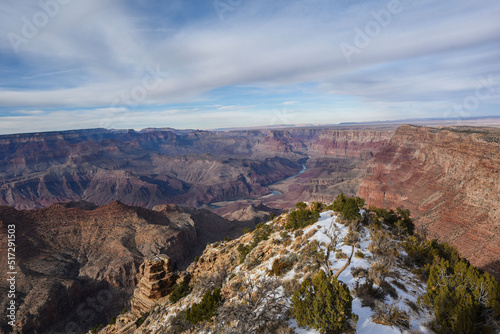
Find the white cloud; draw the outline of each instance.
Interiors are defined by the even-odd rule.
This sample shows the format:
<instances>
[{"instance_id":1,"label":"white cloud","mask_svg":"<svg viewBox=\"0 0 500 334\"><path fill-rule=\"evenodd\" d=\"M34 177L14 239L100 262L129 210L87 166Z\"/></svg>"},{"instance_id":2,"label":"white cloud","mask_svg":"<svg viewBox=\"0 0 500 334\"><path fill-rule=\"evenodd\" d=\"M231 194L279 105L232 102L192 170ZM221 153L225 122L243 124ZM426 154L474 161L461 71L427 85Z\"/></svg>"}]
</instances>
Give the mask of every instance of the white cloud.
<instances>
[{"instance_id":1,"label":"white cloud","mask_svg":"<svg viewBox=\"0 0 500 334\"><path fill-rule=\"evenodd\" d=\"M448 2L444 1L401 2L404 8L400 14L393 15L389 24L347 62L340 48L342 42L353 44L357 28L364 30L374 19L369 12L385 10L391 1L337 2L314 0L309 1L269 2L260 1L244 2L220 22L215 11L206 14L198 21L190 20L167 26L176 19L172 17L146 25L147 18L139 18L121 2L113 0L89 0L84 2L74 1L61 6L57 14L14 56L21 61L19 77L13 74L0 87L0 107L19 109L59 109L67 127L72 127L71 117L64 118L62 113L85 118L72 109L124 105L125 96L144 84L148 66L157 67L170 74L140 99L138 108L196 101L206 92L223 87L262 87L286 91L289 86L316 82L322 94L352 96L364 101L366 109L376 105L381 117L392 112L393 117L402 117L417 110L429 114L473 91L480 76L492 75L500 81L500 35L500 2L489 0ZM21 33L23 16L30 19L41 9L38 1L24 1L0 6L6 13L0 22L0 31ZM243 112L241 122L251 118L244 105L251 103L241 96L239 101L227 103L220 108ZM14 54L5 33L0 39L0 52ZM9 84L10 79L33 81L33 86L19 88L15 83ZM197 112L196 120L206 122L202 115L211 115L220 122L219 114ZM11 120L3 117L0 127L5 128ZM282 105L290 105L296 102L284 97ZM491 94L490 102L499 103L498 95ZM396 110L396 106L403 108L413 105L411 110ZM173 3L174 8L183 8L181 3Z\"/></svg>"}]
</instances>

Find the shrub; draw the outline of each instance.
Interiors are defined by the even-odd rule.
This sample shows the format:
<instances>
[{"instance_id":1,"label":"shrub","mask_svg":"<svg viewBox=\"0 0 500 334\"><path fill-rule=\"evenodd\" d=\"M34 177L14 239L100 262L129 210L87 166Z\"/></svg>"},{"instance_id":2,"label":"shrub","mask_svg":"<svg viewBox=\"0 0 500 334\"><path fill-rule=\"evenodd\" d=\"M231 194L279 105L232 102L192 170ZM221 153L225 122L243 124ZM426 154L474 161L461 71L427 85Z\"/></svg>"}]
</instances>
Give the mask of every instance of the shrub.
<instances>
[{"instance_id":1,"label":"shrub","mask_svg":"<svg viewBox=\"0 0 500 334\"><path fill-rule=\"evenodd\" d=\"M229 303L225 303L219 308L215 326L213 333L276 333L277 328L279 323L286 320L287 312L288 308L287 299L282 292L282 281L275 277L263 276L257 279L243 273L240 278L227 286L234 298Z\"/></svg>"},{"instance_id":2,"label":"shrub","mask_svg":"<svg viewBox=\"0 0 500 334\"><path fill-rule=\"evenodd\" d=\"M297 204L295 205L298 211L299 210L305 209L307 208L307 204L303 202L297 202L299 203L295 203Z\"/></svg>"},{"instance_id":3,"label":"shrub","mask_svg":"<svg viewBox=\"0 0 500 334\"><path fill-rule=\"evenodd\" d=\"M368 272L365 268L359 267L352 267L351 269L351 273L354 278L363 278L367 276Z\"/></svg>"},{"instance_id":4,"label":"shrub","mask_svg":"<svg viewBox=\"0 0 500 334\"><path fill-rule=\"evenodd\" d=\"M195 304L189 308L186 312L186 320L194 324L204 321L206 321L217 315L217 310L220 304L223 300L220 288L218 288L213 290L205 292L200 302Z\"/></svg>"},{"instance_id":5,"label":"shrub","mask_svg":"<svg viewBox=\"0 0 500 334\"><path fill-rule=\"evenodd\" d=\"M137 319L135 323L136 327L140 327L148 317L150 314L151 313L147 312L143 314L142 315L139 319Z\"/></svg>"},{"instance_id":6,"label":"shrub","mask_svg":"<svg viewBox=\"0 0 500 334\"><path fill-rule=\"evenodd\" d=\"M397 208L396 211L392 210L392 209L388 211L382 208L377 208L372 206L368 209L372 212L376 214L376 218L382 219L384 223L391 228L396 230L399 235L413 235L415 228L413 221L410 217L411 214L409 210L405 209Z\"/></svg>"},{"instance_id":7,"label":"shrub","mask_svg":"<svg viewBox=\"0 0 500 334\"><path fill-rule=\"evenodd\" d=\"M410 316L407 311L398 307L396 302L392 303L391 305L379 302L377 302L375 306L374 314L372 316L373 321L382 325L395 326L404 329L410 329Z\"/></svg>"},{"instance_id":8,"label":"shrub","mask_svg":"<svg viewBox=\"0 0 500 334\"><path fill-rule=\"evenodd\" d=\"M392 299L396 299L398 298L398 294L396 289L389 283L386 281L381 281L380 286Z\"/></svg>"},{"instance_id":9,"label":"shrub","mask_svg":"<svg viewBox=\"0 0 500 334\"><path fill-rule=\"evenodd\" d=\"M340 193L336 198L332 204L329 208L336 212L341 212L346 201L346 198L344 194L342 193Z\"/></svg>"},{"instance_id":10,"label":"shrub","mask_svg":"<svg viewBox=\"0 0 500 334\"><path fill-rule=\"evenodd\" d=\"M348 258L348 255L345 253L340 249L336 250L335 254L335 258L338 259L344 259Z\"/></svg>"},{"instance_id":11,"label":"shrub","mask_svg":"<svg viewBox=\"0 0 500 334\"><path fill-rule=\"evenodd\" d=\"M186 318L186 313L188 313L184 310L179 312L174 316L170 322L170 329L168 333L177 334L183 333L184 332L189 329L192 325Z\"/></svg>"},{"instance_id":12,"label":"shrub","mask_svg":"<svg viewBox=\"0 0 500 334\"><path fill-rule=\"evenodd\" d=\"M360 250L357 250L354 255L357 258L365 258L365 254Z\"/></svg>"},{"instance_id":13,"label":"shrub","mask_svg":"<svg viewBox=\"0 0 500 334\"><path fill-rule=\"evenodd\" d=\"M312 210L315 211L320 212L324 210L325 206L323 203L319 202L313 202L312 206Z\"/></svg>"},{"instance_id":14,"label":"shrub","mask_svg":"<svg viewBox=\"0 0 500 334\"><path fill-rule=\"evenodd\" d=\"M480 272L463 259L452 266L448 261L441 260L440 262L430 267L430 271L426 294L422 297L421 301L432 309L435 318L431 325L431 329L438 333L484 333L491 332L495 321L494 317L500 313L500 289L497 281L489 274Z\"/></svg>"},{"instance_id":15,"label":"shrub","mask_svg":"<svg viewBox=\"0 0 500 334\"><path fill-rule=\"evenodd\" d=\"M343 218L350 220L354 220L362 218L361 217L358 206L355 199L353 198L348 198L343 206L341 211Z\"/></svg>"},{"instance_id":16,"label":"shrub","mask_svg":"<svg viewBox=\"0 0 500 334\"><path fill-rule=\"evenodd\" d=\"M245 234L252 232L252 231L253 230L248 227L244 227L242 231L244 235Z\"/></svg>"},{"instance_id":17,"label":"shrub","mask_svg":"<svg viewBox=\"0 0 500 334\"><path fill-rule=\"evenodd\" d=\"M250 252L253 248L249 245L239 244L237 248L238 253L239 251L240 257L240 263L242 263L245 261L246 257Z\"/></svg>"},{"instance_id":18,"label":"shrub","mask_svg":"<svg viewBox=\"0 0 500 334\"><path fill-rule=\"evenodd\" d=\"M288 260L279 258L281 259L275 259L272 265L272 269L270 270L269 275L280 276L287 272L291 270L293 266L293 262L289 261Z\"/></svg>"},{"instance_id":19,"label":"shrub","mask_svg":"<svg viewBox=\"0 0 500 334\"><path fill-rule=\"evenodd\" d=\"M289 214L287 223L284 228L294 230L301 228L314 224L320 217L319 212L305 209L300 209L294 211Z\"/></svg>"},{"instance_id":20,"label":"shrub","mask_svg":"<svg viewBox=\"0 0 500 334\"><path fill-rule=\"evenodd\" d=\"M292 302L293 312L299 326L306 326L318 330L322 333L340 332L345 331L355 326L358 318L352 311L352 297L346 284L335 279L331 282L324 272L321 270L311 279L305 279L300 288L295 292L292 298Z\"/></svg>"},{"instance_id":21,"label":"shrub","mask_svg":"<svg viewBox=\"0 0 500 334\"><path fill-rule=\"evenodd\" d=\"M240 263L243 263L245 260L247 255L262 241L267 240L272 232L271 228L268 224L258 223L254 232L253 241L248 245L239 244L237 249L240 254Z\"/></svg>"},{"instance_id":22,"label":"shrub","mask_svg":"<svg viewBox=\"0 0 500 334\"><path fill-rule=\"evenodd\" d=\"M362 307L368 306L372 308L375 306L375 301L385 301L387 294L382 288L375 286L372 280L367 279L363 284L360 284L359 279L356 283L354 289L354 293L361 301Z\"/></svg>"},{"instance_id":23,"label":"shrub","mask_svg":"<svg viewBox=\"0 0 500 334\"><path fill-rule=\"evenodd\" d=\"M173 304L177 302L184 297L188 295L191 291L192 290L188 283L189 282L184 281L180 284L177 284L177 283L173 286L173 290L169 298L169 301Z\"/></svg>"}]
</instances>

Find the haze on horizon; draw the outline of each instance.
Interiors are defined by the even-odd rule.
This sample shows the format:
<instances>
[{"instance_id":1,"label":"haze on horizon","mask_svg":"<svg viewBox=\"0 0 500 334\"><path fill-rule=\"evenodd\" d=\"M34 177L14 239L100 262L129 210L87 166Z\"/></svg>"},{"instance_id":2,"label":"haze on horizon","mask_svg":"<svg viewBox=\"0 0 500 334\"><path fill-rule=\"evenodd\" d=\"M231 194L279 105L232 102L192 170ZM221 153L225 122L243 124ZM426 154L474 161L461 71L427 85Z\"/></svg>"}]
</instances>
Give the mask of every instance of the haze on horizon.
<instances>
[{"instance_id":1,"label":"haze on horizon","mask_svg":"<svg viewBox=\"0 0 500 334\"><path fill-rule=\"evenodd\" d=\"M500 2L492 0L465 1L393 0L385 1L310 0L306 1L220 0L211 1L175 0L161 3L145 0L114 1L110 0L40 0L18 1L8 0L0 3L0 134L87 128L130 128L165 127L202 129L287 124L356 122L416 118L473 117L500 114Z\"/></svg>"}]
</instances>

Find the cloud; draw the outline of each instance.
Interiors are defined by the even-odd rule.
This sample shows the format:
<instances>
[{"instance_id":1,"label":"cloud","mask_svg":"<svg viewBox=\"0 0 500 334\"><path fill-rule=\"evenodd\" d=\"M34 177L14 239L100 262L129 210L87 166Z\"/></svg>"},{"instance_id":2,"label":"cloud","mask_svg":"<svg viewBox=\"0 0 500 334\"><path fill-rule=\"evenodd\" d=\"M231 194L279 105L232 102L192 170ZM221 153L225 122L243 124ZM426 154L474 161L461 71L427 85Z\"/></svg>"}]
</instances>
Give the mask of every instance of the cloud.
<instances>
[{"instance_id":1,"label":"cloud","mask_svg":"<svg viewBox=\"0 0 500 334\"><path fill-rule=\"evenodd\" d=\"M400 1L398 11L376 30L377 18L383 16L397 0L352 2L348 1L243 1L221 19L211 2L201 5L192 1L175 1L168 5L155 5L129 2L88 0L84 2L71 1L60 8L37 33L15 53L7 36L10 31L22 35L23 18L33 21L34 15L44 10L37 1L16 2L0 5L5 14L0 24L0 56L6 59L0 70L7 74L0 81L0 107L7 110L48 109L78 115L74 108L129 107L131 94L133 107L154 112L159 108L177 110L171 105L212 102L227 110L253 104L252 98L266 90L274 106L303 103L311 96L351 96L356 102L355 110L371 109L382 117L401 117L417 113L427 116L444 112L439 109L462 100L475 90L480 79L490 76L500 82L500 22L498 18L500 3L490 0L447 2L443 1ZM149 84L144 95L145 82L150 74L147 68L156 68L168 73L157 85ZM348 60L341 48L344 42L358 50ZM231 87L238 87L240 95L213 93ZM246 123L256 110L240 110L244 116L238 121ZM498 105L500 88L489 96L488 103ZM319 108L303 109L310 114L323 115ZM360 32L368 37L367 45L360 45ZM209 108L207 114L219 119ZM340 105L331 105L332 109L339 110ZM297 94L296 86L305 87ZM196 111L182 107L187 113ZM7 127L3 117L1 127Z\"/></svg>"}]
</instances>

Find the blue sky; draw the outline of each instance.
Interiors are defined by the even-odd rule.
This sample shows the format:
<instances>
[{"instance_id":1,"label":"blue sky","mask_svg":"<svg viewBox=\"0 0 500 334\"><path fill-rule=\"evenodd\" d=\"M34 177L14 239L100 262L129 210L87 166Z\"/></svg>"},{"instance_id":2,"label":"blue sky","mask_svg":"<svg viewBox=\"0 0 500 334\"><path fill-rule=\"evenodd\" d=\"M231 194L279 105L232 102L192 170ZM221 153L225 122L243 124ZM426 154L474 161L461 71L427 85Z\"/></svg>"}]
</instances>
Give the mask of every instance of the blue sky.
<instances>
[{"instance_id":1,"label":"blue sky","mask_svg":"<svg viewBox=\"0 0 500 334\"><path fill-rule=\"evenodd\" d=\"M470 117L500 114L500 3L496 0L458 1L402 0L379 1L279 0L154 1L150 0L42 0L34 1L0 0L0 134L99 127L120 128L172 127L201 129L286 124L335 123L434 117Z\"/></svg>"}]
</instances>

